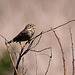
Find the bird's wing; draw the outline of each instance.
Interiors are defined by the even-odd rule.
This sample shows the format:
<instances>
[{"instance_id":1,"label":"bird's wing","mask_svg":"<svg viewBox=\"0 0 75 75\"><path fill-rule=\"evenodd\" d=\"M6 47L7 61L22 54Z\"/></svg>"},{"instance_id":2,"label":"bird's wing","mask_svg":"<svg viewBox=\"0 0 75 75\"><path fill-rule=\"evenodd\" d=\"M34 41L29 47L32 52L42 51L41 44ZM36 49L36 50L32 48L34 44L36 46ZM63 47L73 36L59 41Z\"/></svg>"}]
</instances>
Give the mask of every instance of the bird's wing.
<instances>
[{"instance_id":1,"label":"bird's wing","mask_svg":"<svg viewBox=\"0 0 75 75\"><path fill-rule=\"evenodd\" d=\"M27 36L28 35L28 31L26 30L24 30L20 32L17 36Z\"/></svg>"},{"instance_id":2,"label":"bird's wing","mask_svg":"<svg viewBox=\"0 0 75 75\"><path fill-rule=\"evenodd\" d=\"M13 41L18 41L23 39L23 36L24 37L27 37L25 38L24 39L26 40L27 39L28 35L28 31L26 30L21 31L14 39L13 37Z\"/></svg>"}]
</instances>

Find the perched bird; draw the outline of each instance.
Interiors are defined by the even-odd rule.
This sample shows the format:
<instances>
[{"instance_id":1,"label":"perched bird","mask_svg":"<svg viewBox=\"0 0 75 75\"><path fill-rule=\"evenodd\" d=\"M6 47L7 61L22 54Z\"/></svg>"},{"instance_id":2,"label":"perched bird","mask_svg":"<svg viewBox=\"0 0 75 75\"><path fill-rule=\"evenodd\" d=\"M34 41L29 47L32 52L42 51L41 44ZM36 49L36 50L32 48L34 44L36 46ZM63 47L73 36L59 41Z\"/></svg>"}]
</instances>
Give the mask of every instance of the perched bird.
<instances>
[{"instance_id":1,"label":"perched bird","mask_svg":"<svg viewBox=\"0 0 75 75\"><path fill-rule=\"evenodd\" d=\"M21 44L22 41L29 41L34 34L35 32L35 25L33 24L27 24L25 28L14 38L10 41L7 43L15 42L19 42Z\"/></svg>"}]
</instances>

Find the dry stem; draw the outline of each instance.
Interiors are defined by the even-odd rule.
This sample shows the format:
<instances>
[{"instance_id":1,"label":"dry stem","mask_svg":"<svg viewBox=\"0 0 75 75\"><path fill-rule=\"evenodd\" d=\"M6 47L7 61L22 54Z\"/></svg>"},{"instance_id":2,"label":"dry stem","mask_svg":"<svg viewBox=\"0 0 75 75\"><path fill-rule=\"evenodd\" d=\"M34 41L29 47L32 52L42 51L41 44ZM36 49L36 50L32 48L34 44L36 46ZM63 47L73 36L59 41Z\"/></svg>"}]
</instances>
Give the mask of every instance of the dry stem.
<instances>
[{"instance_id":1,"label":"dry stem","mask_svg":"<svg viewBox=\"0 0 75 75\"><path fill-rule=\"evenodd\" d=\"M7 50L9 54L12 64L17 74L18 75L19 75L14 63L14 61L13 61L11 53L7 44L5 40L5 44L7 48Z\"/></svg>"},{"instance_id":2,"label":"dry stem","mask_svg":"<svg viewBox=\"0 0 75 75\"><path fill-rule=\"evenodd\" d=\"M51 50L51 55L49 55L49 61L47 69L45 73L45 75L47 75L47 74L49 70L51 60L52 56L52 47Z\"/></svg>"},{"instance_id":3,"label":"dry stem","mask_svg":"<svg viewBox=\"0 0 75 75\"><path fill-rule=\"evenodd\" d=\"M73 68L72 75L74 75L74 52L73 41L72 37L71 28L69 28L70 32L71 39L71 43L72 47L71 46L72 50L72 66Z\"/></svg>"},{"instance_id":4,"label":"dry stem","mask_svg":"<svg viewBox=\"0 0 75 75\"><path fill-rule=\"evenodd\" d=\"M61 49L63 62L64 71L64 75L66 75L66 66L64 53L62 45L59 38L58 37L55 31L52 29L56 38L57 38L59 44Z\"/></svg>"},{"instance_id":5,"label":"dry stem","mask_svg":"<svg viewBox=\"0 0 75 75\"><path fill-rule=\"evenodd\" d=\"M22 75L24 75L24 56L22 59Z\"/></svg>"}]
</instances>

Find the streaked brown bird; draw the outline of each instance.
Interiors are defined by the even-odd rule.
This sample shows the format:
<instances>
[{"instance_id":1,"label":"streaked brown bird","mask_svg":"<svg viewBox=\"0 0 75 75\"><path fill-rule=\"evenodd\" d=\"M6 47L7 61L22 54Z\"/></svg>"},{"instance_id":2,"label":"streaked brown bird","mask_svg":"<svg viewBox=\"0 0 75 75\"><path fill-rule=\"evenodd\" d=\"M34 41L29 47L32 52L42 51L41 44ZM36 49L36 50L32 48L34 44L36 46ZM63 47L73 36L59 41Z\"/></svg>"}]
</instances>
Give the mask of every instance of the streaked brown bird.
<instances>
[{"instance_id":1,"label":"streaked brown bird","mask_svg":"<svg viewBox=\"0 0 75 75\"><path fill-rule=\"evenodd\" d=\"M10 41L7 43L15 42L19 42L21 44L22 41L29 41L34 34L35 32L35 25L33 24L27 24L25 28L14 38L12 38L14 39Z\"/></svg>"}]
</instances>

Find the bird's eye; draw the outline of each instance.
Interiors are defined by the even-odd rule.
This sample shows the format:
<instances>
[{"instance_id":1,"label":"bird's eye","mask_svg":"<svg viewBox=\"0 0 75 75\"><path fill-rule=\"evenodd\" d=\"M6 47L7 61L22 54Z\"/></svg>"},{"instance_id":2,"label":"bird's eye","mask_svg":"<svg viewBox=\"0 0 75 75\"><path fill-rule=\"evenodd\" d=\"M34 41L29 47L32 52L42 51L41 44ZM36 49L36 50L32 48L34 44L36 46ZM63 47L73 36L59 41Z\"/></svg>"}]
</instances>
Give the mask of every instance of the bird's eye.
<instances>
[{"instance_id":1,"label":"bird's eye","mask_svg":"<svg viewBox=\"0 0 75 75\"><path fill-rule=\"evenodd\" d=\"M30 26L32 26L31 24Z\"/></svg>"}]
</instances>

